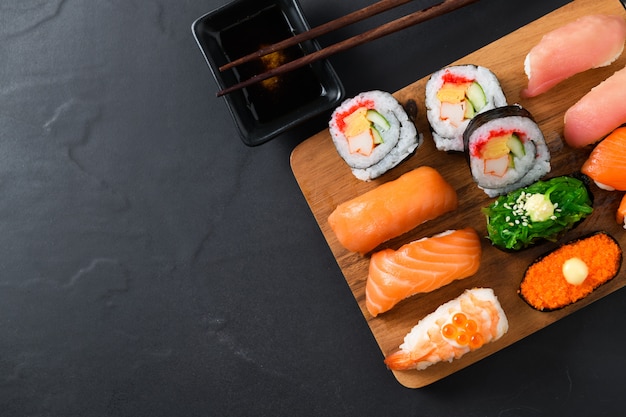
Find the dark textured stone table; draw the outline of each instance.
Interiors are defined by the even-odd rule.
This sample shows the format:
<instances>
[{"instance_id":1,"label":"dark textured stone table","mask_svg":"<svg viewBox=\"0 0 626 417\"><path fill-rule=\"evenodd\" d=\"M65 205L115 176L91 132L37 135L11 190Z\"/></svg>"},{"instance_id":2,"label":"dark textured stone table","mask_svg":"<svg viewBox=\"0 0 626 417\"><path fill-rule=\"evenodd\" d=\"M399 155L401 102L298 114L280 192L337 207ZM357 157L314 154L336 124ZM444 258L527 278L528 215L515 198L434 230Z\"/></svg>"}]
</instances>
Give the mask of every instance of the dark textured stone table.
<instances>
[{"instance_id":1,"label":"dark textured stone table","mask_svg":"<svg viewBox=\"0 0 626 417\"><path fill-rule=\"evenodd\" d=\"M326 126L327 113L257 148L243 146L189 28L196 18L226 1L110 0L5 0L0 9L0 416L186 416L498 416L617 415L622 408L626 359L622 320L626 315L625 294L621 290L492 356L424 389L412 390L402 387L382 364L382 355L292 175L288 157L296 145ZM340 54L330 59L350 95L373 88L395 91L560 6L564 1L484 0L466 9ZM316 25L371 3L366 1L301 0L310 25ZM320 38L323 45L368 28L389 17L378 17ZM421 0L385 16L429 5Z\"/></svg>"}]
</instances>

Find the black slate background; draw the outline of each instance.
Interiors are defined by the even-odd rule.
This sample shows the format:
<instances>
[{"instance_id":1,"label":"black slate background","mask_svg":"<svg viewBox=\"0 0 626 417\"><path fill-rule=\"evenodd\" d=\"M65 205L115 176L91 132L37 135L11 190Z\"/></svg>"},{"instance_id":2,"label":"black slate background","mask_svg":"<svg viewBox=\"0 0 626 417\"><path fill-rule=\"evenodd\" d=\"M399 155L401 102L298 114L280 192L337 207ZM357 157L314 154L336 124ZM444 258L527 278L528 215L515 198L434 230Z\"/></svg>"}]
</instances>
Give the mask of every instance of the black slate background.
<instances>
[{"instance_id":1,"label":"black slate background","mask_svg":"<svg viewBox=\"0 0 626 417\"><path fill-rule=\"evenodd\" d=\"M382 363L382 356L291 173L288 156L296 145L326 126L326 114L257 148L243 146L222 100L214 97L216 87L189 30L195 18L223 4L225 0L4 0L0 5L0 416L551 416L622 415L626 365L624 325L625 295L621 290L465 370L420 390L402 388ZM345 52L331 59L349 95L375 88L393 92L562 5L565 1L482 0L466 9ZM372 3L365 1L301 0L309 22L313 26ZM433 2L417 1L400 9L321 38L323 46Z\"/></svg>"}]
</instances>

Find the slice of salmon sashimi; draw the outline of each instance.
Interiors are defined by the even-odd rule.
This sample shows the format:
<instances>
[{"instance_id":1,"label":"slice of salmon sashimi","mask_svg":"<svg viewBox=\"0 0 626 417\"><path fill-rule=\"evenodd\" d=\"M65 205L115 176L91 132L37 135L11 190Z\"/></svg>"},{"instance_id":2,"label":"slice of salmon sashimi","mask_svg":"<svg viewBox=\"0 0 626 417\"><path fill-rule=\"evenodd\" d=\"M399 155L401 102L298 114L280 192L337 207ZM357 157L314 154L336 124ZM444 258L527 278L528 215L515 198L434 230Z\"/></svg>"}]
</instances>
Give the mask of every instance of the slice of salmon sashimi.
<instances>
[{"instance_id":1,"label":"slice of salmon sashimi","mask_svg":"<svg viewBox=\"0 0 626 417\"><path fill-rule=\"evenodd\" d=\"M415 294L430 292L454 281L472 276L477 272L480 266L482 252L480 239L476 231L472 227L458 230L450 230L428 238L424 238L404 245L397 250L385 249L372 254L366 286L366 306L369 312L374 316L388 311L401 301Z\"/></svg>"},{"instance_id":2,"label":"slice of salmon sashimi","mask_svg":"<svg viewBox=\"0 0 626 417\"><path fill-rule=\"evenodd\" d=\"M458 199L456 191L441 175L435 168L422 166L404 174L395 180L383 184L359 196L338 205L330 215L328 221L340 244L350 251L366 254L384 242L408 232L424 222L434 219L445 213L455 210L458 206Z\"/></svg>"}]
</instances>

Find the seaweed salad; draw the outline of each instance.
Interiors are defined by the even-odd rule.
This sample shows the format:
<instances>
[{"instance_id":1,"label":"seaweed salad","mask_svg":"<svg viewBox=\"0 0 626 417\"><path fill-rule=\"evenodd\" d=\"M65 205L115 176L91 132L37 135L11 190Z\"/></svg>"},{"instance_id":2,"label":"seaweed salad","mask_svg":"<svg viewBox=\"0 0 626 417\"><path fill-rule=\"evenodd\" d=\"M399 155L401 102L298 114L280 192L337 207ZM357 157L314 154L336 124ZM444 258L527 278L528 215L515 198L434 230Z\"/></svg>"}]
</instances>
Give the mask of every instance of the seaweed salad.
<instances>
[{"instance_id":1,"label":"seaweed salad","mask_svg":"<svg viewBox=\"0 0 626 417\"><path fill-rule=\"evenodd\" d=\"M527 187L521 188L500 197L487 207L483 208L482 212L486 215L488 236L493 245L501 249L515 251L527 248L542 240L555 241L566 231L571 229L577 224L593 212L593 199L584 180L570 176L561 176L543 181L538 181Z\"/></svg>"}]
</instances>

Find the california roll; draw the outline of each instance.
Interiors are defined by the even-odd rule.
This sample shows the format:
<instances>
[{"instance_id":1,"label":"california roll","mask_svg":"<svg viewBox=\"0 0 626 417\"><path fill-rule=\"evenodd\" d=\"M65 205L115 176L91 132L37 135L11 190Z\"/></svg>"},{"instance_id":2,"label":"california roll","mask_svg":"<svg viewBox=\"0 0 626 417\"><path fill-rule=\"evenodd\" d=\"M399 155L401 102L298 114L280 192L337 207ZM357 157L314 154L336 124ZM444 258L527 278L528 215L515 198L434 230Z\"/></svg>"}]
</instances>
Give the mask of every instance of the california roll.
<instances>
[{"instance_id":1,"label":"california roll","mask_svg":"<svg viewBox=\"0 0 626 417\"><path fill-rule=\"evenodd\" d=\"M425 102L427 113L427 117L431 127L433 139L438 150L445 151L463 151L463 134L469 122L475 115L507 104L506 99L496 75L485 67L473 65L457 65L444 68L432 74L426 85Z\"/></svg>"},{"instance_id":2,"label":"california roll","mask_svg":"<svg viewBox=\"0 0 626 417\"><path fill-rule=\"evenodd\" d=\"M399 164L419 147L422 141L422 135L418 133L415 126L402 106L390 93L375 90L361 93L353 98L345 100L332 114L329 124L329 130L336 149L351 169L355 177L364 181L368 181L378 177Z\"/></svg>"},{"instance_id":3,"label":"california roll","mask_svg":"<svg viewBox=\"0 0 626 417\"><path fill-rule=\"evenodd\" d=\"M478 186L491 198L531 184L551 171L550 153L545 141L543 134L530 113L519 105L511 105L490 110L476 116L468 125L464 133L464 142L466 155L468 159L472 176Z\"/></svg>"}]
</instances>

